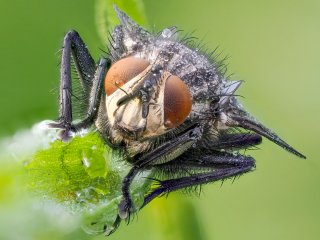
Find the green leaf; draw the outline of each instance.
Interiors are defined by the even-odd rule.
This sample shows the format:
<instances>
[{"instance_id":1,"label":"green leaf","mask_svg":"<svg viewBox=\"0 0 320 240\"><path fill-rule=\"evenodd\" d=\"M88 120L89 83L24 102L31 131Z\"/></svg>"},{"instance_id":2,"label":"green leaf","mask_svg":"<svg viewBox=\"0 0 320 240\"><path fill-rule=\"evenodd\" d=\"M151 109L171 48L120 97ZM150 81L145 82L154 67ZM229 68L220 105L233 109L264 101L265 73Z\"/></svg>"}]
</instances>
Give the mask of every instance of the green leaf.
<instances>
[{"instance_id":1,"label":"green leaf","mask_svg":"<svg viewBox=\"0 0 320 240\"><path fill-rule=\"evenodd\" d=\"M78 197L85 197L87 202L95 202L102 199L107 195L112 195L118 188L120 180L120 175L111 169L110 162L113 155L111 154L112 150L106 146L100 136L96 133L90 133L82 137L78 136L74 137L70 142L66 143L58 140L52 143L48 149L38 151L27 165L29 180L29 188L35 192L44 193L50 197L60 201L79 201Z\"/></svg>"},{"instance_id":2,"label":"green leaf","mask_svg":"<svg viewBox=\"0 0 320 240\"><path fill-rule=\"evenodd\" d=\"M26 165L27 175L27 184L28 188L34 195L61 204L67 208L70 212L77 212L81 216L83 227L88 234L98 234L112 232L117 226L116 222L118 215L118 205L122 197L122 193L121 189L122 179L129 171L130 167L121 151L111 149L103 140L98 132L90 132L85 135L73 137L69 142L63 142L59 140L55 140L47 149L39 150ZM131 194L137 211L143 203L144 197L150 186L150 181L145 177L150 175L150 171L137 177L131 186Z\"/></svg>"}]
</instances>

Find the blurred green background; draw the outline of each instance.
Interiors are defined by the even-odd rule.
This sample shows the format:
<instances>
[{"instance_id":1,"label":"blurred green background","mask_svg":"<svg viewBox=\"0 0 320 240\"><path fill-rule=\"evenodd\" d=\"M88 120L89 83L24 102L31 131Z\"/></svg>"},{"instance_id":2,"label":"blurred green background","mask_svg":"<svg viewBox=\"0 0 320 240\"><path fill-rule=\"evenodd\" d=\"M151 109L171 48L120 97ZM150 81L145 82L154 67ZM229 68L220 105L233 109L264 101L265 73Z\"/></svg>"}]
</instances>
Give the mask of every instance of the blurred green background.
<instances>
[{"instance_id":1,"label":"blurred green background","mask_svg":"<svg viewBox=\"0 0 320 240\"><path fill-rule=\"evenodd\" d=\"M179 239L179 235L175 235L176 222L183 220L185 227L179 230L187 233L192 228L200 229L202 239L320 239L320 162L318 149L320 130L316 124L320 122L320 70L320 0L295 1L291 0L275 1L234 0L226 1L182 1L150 1L144 0L145 10L151 27L160 30L165 27L175 25L189 33L195 30L194 35L205 41L211 50L218 45L225 55L229 55L229 73L234 73L232 79L242 79L246 81L237 92L246 97L240 100L254 115L300 151L307 156L308 160L301 160L265 140L261 146L262 150L249 152L257 159L257 170L233 182L227 180L221 188L219 183L206 186L200 198L174 194L165 199L155 201L145 208L129 226L123 225L110 239ZM53 119L57 117L57 95L53 93L59 82L59 51L65 33L72 28L78 30L97 60L105 46L99 39L95 23L95 14L94 1L76 0L62 1L20 0L0 1L0 51L1 87L0 102L1 106L0 137L11 135L18 129L30 127L33 123L45 119ZM185 217L174 220L176 211ZM198 219L196 227L192 219L195 215Z\"/></svg>"}]
</instances>

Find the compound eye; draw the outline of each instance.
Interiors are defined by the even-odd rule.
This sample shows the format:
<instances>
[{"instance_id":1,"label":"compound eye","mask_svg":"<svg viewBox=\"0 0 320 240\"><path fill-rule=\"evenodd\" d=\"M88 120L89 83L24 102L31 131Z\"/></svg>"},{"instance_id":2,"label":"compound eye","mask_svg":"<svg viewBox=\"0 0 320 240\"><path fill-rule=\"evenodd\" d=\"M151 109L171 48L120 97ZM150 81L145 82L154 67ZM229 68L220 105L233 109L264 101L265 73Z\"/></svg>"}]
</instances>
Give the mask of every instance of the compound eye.
<instances>
[{"instance_id":1,"label":"compound eye","mask_svg":"<svg viewBox=\"0 0 320 240\"><path fill-rule=\"evenodd\" d=\"M192 106L192 97L188 87L179 77L172 75L167 79L165 84L164 93L164 123L165 127L169 128L173 128L178 126L183 123L189 114L191 110Z\"/></svg>"},{"instance_id":2,"label":"compound eye","mask_svg":"<svg viewBox=\"0 0 320 240\"><path fill-rule=\"evenodd\" d=\"M113 64L107 73L105 78L104 85L106 94L109 96L119 88L139 74L149 66L150 64L149 62L143 59L134 57L128 57L123 59L122 59Z\"/></svg>"}]
</instances>

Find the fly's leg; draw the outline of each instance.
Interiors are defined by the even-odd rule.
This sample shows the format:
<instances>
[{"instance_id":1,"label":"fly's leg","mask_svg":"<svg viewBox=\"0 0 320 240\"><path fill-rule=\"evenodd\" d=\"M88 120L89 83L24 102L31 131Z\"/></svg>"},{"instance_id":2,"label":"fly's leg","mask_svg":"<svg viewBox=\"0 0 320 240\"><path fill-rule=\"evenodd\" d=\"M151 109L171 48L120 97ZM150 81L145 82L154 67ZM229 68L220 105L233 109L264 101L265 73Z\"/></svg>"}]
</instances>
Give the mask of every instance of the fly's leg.
<instances>
[{"instance_id":1,"label":"fly's leg","mask_svg":"<svg viewBox=\"0 0 320 240\"><path fill-rule=\"evenodd\" d=\"M96 70L96 65L85 44L77 32L71 29L65 36L63 45L60 75L60 110L59 122L50 124L51 127L63 129L62 139L68 139L70 130L76 130L74 125L72 125L72 104L71 100L72 92L71 65L71 58L73 58L83 91L86 96L89 96L90 101L94 100L96 101L89 102L88 112L85 123L88 123L88 119L92 119L96 111L91 111L97 107L91 105L97 105L96 97L98 97L100 93L101 87L99 88L101 84L101 76L105 70L102 65L106 65L105 60L101 60L97 69ZM79 124L78 127L81 127L87 124ZM98 90L99 91L93 94L93 90Z\"/></svg>"},{"instance_id":2,"label":"fly's leg","mask_svg":"<svg viewBox=\"0 0 320 240\"><path fill-rule=\"evenodd\" d=\"M86 115L86 117L78 123L73 125L71 125L71 128L76 131L82 128L86 128L90 126L93 122L94 118L96 117L100 101L100 99L103 87L103 81L105 77L106 73L106 70L110 67L111 63L110 59L101 58L98 65L92 84L89 96L89 103Z\"/></svg>"},{"instance_id":3,"label":"fly's leg","mask_svg":"<svg viewBox=\"0 0 320 240\"><path fill-rule=\"evenodd\" d=\"M133 209L133 203L130 194L130 186L134 178L138 173L143 171L144 168L142 166L136 165L131 168L131 169L122 182L122 200L119 205L119 209L118 212L121 219L128 219L128 223L130 220L130 213Z\"/></svg>"},{"instance_id":4,"label":"fly's leg","mask_svg":"<svg viewBox=\"0 0 320 240\"><path fill-rule=\"evenodd\" d=\"M301 158L307 159L306 158L306 156L296 150L288 144L273 132L260 123L256 121L249 117L244 116L232 115L234 114L227 116L229 117L229 121L227 125L230 127L240 127L254 132L260 135L265 137L271 141L275 143L289 152L290 152Z\"/></svg>"},{"instance_id":5,"label":"fly's leg","mask_svg":"<svg viewBox=\"0 0 320 240\"><path fill-rule=\"evenodd\" d=\"M197 126L193 126L193 127L185 131L175 138L170 141L163 144L151 151L141 156L136 160L134 165L123 181L122 186L123 199L119 205L119 215L122 219L126 219L130 220L130 211L133 207L133 205L129 190L131 184L135 176L139 173L151 168L156 165L171 161L189 149L198 139L200 135L200 128Z\"/></svg>"},{"instance_id":6,"label":"fly's leg","mask_svg":"<svg viewBox=\"0 0 320 240\"><path fill-rule=\"evenodd\" d=\"M71 81L72 83L71 74L71 58L73 58L76 66L77 71L79 75L82 87L83 87L84 91L88 92L92 84L92 80L95 72L95 63L87 48L85 44L77 32L71 29L65 36L63 45L62 54L60 74L60 123L61 127L65 127L66 130L70 128L72 120L72 116L71 95L72 90Z\"/></svg>"},{"instance_id":7,"label":"fly's leg","mask_svg":"<svg viewBox=\"0 0 320 240\"><path fill-rule=\"evenodd\" d=\"M145 198L143 207L156 197L168 194L169 193L181 189L200 185L237 176L250 171L255 168L255 163L253 157L239 155L235 156L228 153L223 154L216 152L215 155L213 153L200 155L193 154L188 151L172 162L157 166L159 171L165 171L169 168L183 169L184 168L195 172L201 168L203 172L197 173L193 173L188 176L166 180L163 181L157 180L158 186L149 193ZM208 169L204 173L203 169Z\"/></svg>"},{"instance_id":8,"label":"fly's leg","mask_svg":"<svg viewBox=\"0 0 320 240\"><path fill-rule=\"evenodd\" d=\"M260 135L253 133L236 133L232 134L228 133L230 134L223 134L214 142L206 142L206 146L205 147L212 149L228 149L232 150L241 149L246 149L259 144L262 142L262 138Z\"/></svg>"},{"instance_id":9,"label":"fly's leg","mask_svg":"<svg viewBox=\"0 0 320 240\"><path fill-rule=\"evenodd\" d=\"M219 151L222 149L226 150L245 149L260 144L262 140L260 135L252 133L239 133L231 134L230 133L221 135L217 141L207 141L204 146L196 150L186 152L173 161L156 166L155 168L159 171L170 173L184 172L184 173L192 171L196 173L197 169L204 168L209 169L211 172L202 176L197 174L193 175L199 178L199 180L195 181L193 186L199 185L203 183L203 179L208 179L208 182L212 182L234 176L238 174L241 174L255 167L254 160L250 157L239 155L233 155L229 153L223 153ZM146 197L143 206L150 202L154 198L160 195L168 193L184 187L182 186L179 187L178 181L182 181L182 179L171 179L163 182L159 181L160 187L156 189L148 195ZM177 186L170 188L169 184L177 184ZM190 179L194 180L190 175Z\"/></svg>"}]
</instances>

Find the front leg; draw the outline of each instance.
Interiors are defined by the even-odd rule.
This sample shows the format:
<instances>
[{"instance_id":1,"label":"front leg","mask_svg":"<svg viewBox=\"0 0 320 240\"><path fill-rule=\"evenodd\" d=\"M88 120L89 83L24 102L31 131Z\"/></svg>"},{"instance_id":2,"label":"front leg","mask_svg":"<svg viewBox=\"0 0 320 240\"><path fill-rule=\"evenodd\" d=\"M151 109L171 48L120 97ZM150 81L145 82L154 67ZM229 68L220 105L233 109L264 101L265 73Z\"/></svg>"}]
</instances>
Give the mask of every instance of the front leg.
<instances>
[{"instance_id":1,"label":"front leg","mask_svg":"<svg viewBox=\"0 0 320 240\"><path fill-rule=\"evenodd\" d=\"M60 73L60 106L59 110L60 114L58 122L50 124L51 127L63 129L61 138L65 140L69 138L70 131L75 131L80 128L89 126L92 122L92 120L96 113L97 106L99 102L98 100L101 94L102 82L105 75L105 71L110 62L105 59L101 59L97 68L95 63L82 39L76 31L72 30L67 33L64 39ZM86 118L77 125L72 125L72 103L71 99L72 93L71 64L71 58L73 58L82 88L83 91L88 100L87 106L88 106Z\"/></svg>"},{"instance_id":2,"label":"front leg","mask_svg":"<svg viewBox=\"0 0 320 240\"><path fill-rule=\"evenodd\" d=\"M153 167L154 166L163 164L171 161L186 151L199 139L201 131L199 126L194 126L179 135L174 139L170 140L147 153L141 156L135 161L134 165L130 171L124 179L122 183L122 188L123 198L119 206L119 216L123 219L129 219L130 213L133 209L133 205L132 200L130 194L130 186L134 178L137 174Z\"/></svg>"},{"instance_id":3,"label":"front leg","mask_svg":"<svg viewBox=\"0 0 320 240\"><path fill-rule=\"evenodd\" d=\"M91 83L95 70L95 65L94 61L89 52L85 44L77 32L71 29L65 36L63 45L62 54L60 74L60 119L59 123L66 131L70 130L72 121L72 115L71 94L72 90L71 67L71 55L74 59L75 64L76 62L77 71L79 74L82 85L86 92L90 87Z\"/></svg>"}]
</instances>

